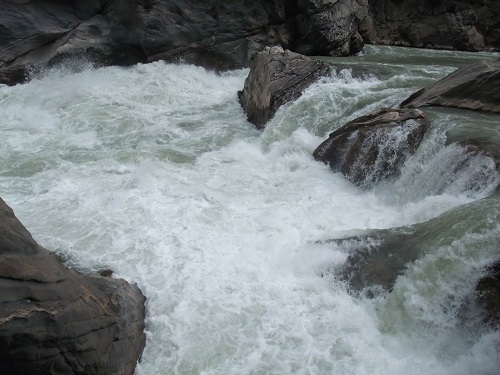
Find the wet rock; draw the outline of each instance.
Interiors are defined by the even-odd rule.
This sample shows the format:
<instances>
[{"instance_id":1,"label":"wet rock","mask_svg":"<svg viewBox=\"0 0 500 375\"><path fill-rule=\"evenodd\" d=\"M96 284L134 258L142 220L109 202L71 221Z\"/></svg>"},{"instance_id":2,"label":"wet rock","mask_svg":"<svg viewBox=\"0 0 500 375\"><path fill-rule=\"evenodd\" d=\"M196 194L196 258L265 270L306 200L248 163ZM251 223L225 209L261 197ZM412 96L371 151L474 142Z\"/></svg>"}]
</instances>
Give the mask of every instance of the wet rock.
<instances>
[{"instance_id":1,"label":"wet rock","mask_svg":"<svg viewBox=\"0 0 500 375\"><path fill-rule=\"evenodd\" d=\"M460 268L463 260L461 252L462 246L471 251L476 251L479 247L493 253L498 249L497 224L500 213L500 202L499 195L454 208L429 221L408 226L390 229L372 230L365 234L348 238L329 241L350 252L345 263L341 266L330 270L336 277L346 283L350 291L354 294L363 294L369 297L392 290L398 277L406 272L407 268L427 254L436 254L435 262L439 262L440 256L435 252L439 249L451 248L453 252L457 251L456 265L451 264L446 252L441 254L447 266ZM490 274L497 277L499 268L495 272ZM470 286L475 285L476 281L471 279ZM498 285L493 289L495 293L499 291ZM493 285L488 278L488 285ZM489 235L476 235L479 234L489 233Z\"/></svg>"},{"instance_id":2,"label":"wet rock","mask_svg":"<svg viewBox=\"0 0 500 375\"><path fill-rule=\"evenodd\" d=\"M477 298L480 306L483 310L485 314L485 320L487 323L500 328L500 260L488 266L483 277L478 282L476 288Z\"/></svg>"},{"instance_id":3,"label":"wet rock","mask_svg":"<svg viewBox=\"0 0 500 375\"><path fill-rule=\"evenodd\" d=\"M415 108L427 106L441 106L465 109L486 111L500 113L500 60L483 60L466 66L459 69L428 87L420 90L412 95L400 104L402 108Z\"/></svg>"},{"instance_id":4,"label":"wet rock","mask_svg":"<svg viewBox=\"0 0 500 375\"><path fill-rule=\"evenodd\" d=\"M418 147L428 129L428 121L422 111L413 109L380 109L354 120L330 134L328 139L319 145L313 153L315 159L329 164L332 170L336 172L341 172L351 181L361 186L367 186L399 173L399 169L406 160Z\"/></svg>"},{"instance_id":5,"label":"wet rock","mask_svg":"<svg viewBox=\"0 0 500 375\"><path fill-rule=\"evenodd\" d=\"M362 50L364 43L359 31L360 25L368 14L367 0L348 0L344 1L332 0L328 1L320 0L295 0L297 16L289 21L292 38L291 49L296 52L307 55L336 56L345 56L355 54Z\"/></svg>"},{"instance_id":6,"label":"wet rock","mask_svg":"<svg viewBox=\"0 0 500 375\"><path fill-rule=\"evenodd\" d=\"M330 69L330 65L287 50L280 47L269 47L257 54L252 62L249 74L245 81L244 89L238 92L239 99L249 121L259 128L263 128L269 119L273 117L280 106L301 96L303 91L320 77L327 74Z\"/></svg>"},{"instance_id":7,"label":"wet rock","mask_svg":"<svg viewBox=\"0 0 500 375\"><path fill-rule=\"evenodd\" d=\"M403 1L393 0L369 0L371 22L374 26L376 33L362 33L366 43L408 46L414 47L459 50L469 51L494 50L500 50L500 28L498 22L500 15L500 3L496 0L473 1L465 0L442 0L438 1L428 0L407 0Z\"/></svg>"},{"instance_id":8,"label":"wet rock","mask_svg":"<svg viewBox=\"0 0 500 375\"><path fill-rule=\"evenodd\" d=\"M143 349L145 341L144 328L144 297L138 287L123 280L100 277L90 277L63 266L58 258L38 245L23 225L19 222L10 208L0 198L0 306L0 372L5 375L14 374L132 374Z\"/></svg>"}]
</instances>

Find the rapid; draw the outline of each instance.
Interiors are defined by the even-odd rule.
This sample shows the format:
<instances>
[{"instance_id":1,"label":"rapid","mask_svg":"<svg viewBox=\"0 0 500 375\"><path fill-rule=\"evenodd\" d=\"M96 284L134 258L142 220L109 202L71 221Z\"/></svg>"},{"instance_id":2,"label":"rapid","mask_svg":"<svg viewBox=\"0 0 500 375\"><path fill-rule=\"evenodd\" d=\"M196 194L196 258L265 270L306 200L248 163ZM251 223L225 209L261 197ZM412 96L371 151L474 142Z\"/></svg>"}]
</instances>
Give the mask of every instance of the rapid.
<instances>
[{"instance_id":1,"label":"rapid","mask_svg":"<svg viewBox=\"0 0 500 375\"><path fill-rule=\"evenodd\" d=\"M173 374L347 374L497 374L500 367L500 332L462 321L463 306L485 266L499 256L500 220L500 195L492 194L500 177L488 157L469 158L461 148L446 145L446 138L477 130L499 139L498 116L440 109L426 110L434 125L415 155L406 162L399 177L367 188L359 188L311 157L314 149L333 131L345 123L378 108L398 105L405 97L467 63L494 55L367 46L359 57L327 60L350 68L338 69L309 88L300 99L281 108L262 132L247 122L237 98L249 70L217 74L195 66L158 62L126 68L95 68L81 61L78 71L62 66L43 73L25 85L0 86L0 195L42 246L63 256L70 266L91 274L110 267L116 276L138 284L147 298L146 347L136 375ZM335 272L351 253L349 248L328 241L361 234L372 230L425 224L436 217L440 226L424 239L421 256L398 278L392 291L371 298L352 294Z\"/></svg>"}]
</instances>

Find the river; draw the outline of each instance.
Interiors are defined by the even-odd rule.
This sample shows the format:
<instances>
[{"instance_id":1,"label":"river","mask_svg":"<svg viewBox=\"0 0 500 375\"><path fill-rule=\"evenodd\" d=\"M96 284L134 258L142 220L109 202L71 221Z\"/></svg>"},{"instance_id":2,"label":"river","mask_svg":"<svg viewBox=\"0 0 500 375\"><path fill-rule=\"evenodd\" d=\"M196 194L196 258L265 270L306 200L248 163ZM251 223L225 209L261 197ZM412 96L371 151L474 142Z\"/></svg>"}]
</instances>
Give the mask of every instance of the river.
<instances>
[{"instance_id":1,"label":"river","mask_svg":"<svg viewBox=\"0 0 500 375\"><path fill-rule=\"evenodd\" d=\"M353 68L338 70L309 88L300 99L281 108L262 132L247 122L236 97L249 70L237 70L219 75L199 67L158 62L126 68L112 67L96 69L85 63L50 69L23 86L0 86L0 194L39 243L68 259L68 265L91 273L110 267L116 276L138 284L147 298L147 344L136 375L171 374L237 375L248 374L447 374L497 374L500 367L500 331L472 328L460 318L460 310L485 266L498 256L500 196L489 197L500 177L487 158L468 158L459 147L445 145L446 137L459 137L475 130L500 139L499 116L450 110L427 110L434 126L415 155L407 161L399 178L362 190L311 157L313 151L336 127L380 107L395 106L414 92L469 62L497 55L367 46L359 57L327 60ZM426 239L423 256L398 278L392 291L373 298L354 296L332 270L344 263L350 249L327 241L375 230L424 223L446 212L453 219L456 209L461 218L460 225L444 222L443 231Z\"/></svg>"}]
</instances>

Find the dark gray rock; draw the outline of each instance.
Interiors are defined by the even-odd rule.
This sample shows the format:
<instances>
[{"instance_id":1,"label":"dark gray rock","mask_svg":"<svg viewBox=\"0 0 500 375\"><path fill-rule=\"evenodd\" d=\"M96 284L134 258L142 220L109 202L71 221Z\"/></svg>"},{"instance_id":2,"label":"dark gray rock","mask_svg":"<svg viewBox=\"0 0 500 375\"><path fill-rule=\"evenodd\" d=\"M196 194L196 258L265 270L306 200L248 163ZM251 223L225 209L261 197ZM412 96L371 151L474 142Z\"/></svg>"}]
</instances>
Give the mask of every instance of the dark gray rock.
<instances>
[{"instance_id":1,"label":"dark gray rock","mask_svg":"<svg viewBox=\"0 0 500 375\"><path fill-rule=\"evenodd\" d=\"M484 272L486 274L477 282L476 288L477 298L480 306L484 312L484 320L488 323L500 329L500 260L489 265Z\"/></svg>"},{"instance_id":2,"label":"dark gray rock","mask_svg":"<svg viewBox=\"0 0 500 375\"><path fill-rule=\"evenodd\" d=\"M330 69L330 65L287 50L280 47L269 47L256 55L252 62L249 74L245 81L244 89L238 93L241 104L249 120L259 128L263 128L269 119L273 117L280 106L301 96L303 91L320 77L328 73Z\"/></svg>"},{"instance_id":3,"label":"dark gray rock","mask_svg":"<svg viewBox=\"0 0 500 375\"><path fill-rule=\"evenodd\" d=\"M64 267L56 256L39 246L15 216L12 210L0 198L0 307L0 373L5 375L34 374L132 374L143 349L145 341L144 328L145 299L137 286L128 284L125 280L100 277L90 277Z\"/></svg>"},{"instance_id":4,"label":"dark gray rock","mask_svg":"<svg viewBox=\"0 0 500 375\"><path fill-rule=\"evenodd\" d=\"M500 50L500 2L493 0L476 1L468 0L404 0L369 0L370 14L371 20L366 22L365 26L371 23L376 33L362 32L366 43L395 45L428 48L462 50L467 51Z\"/></svg>"},{"instance_id":5,"label":"dark gray rock","mask_svg":"<svg viewBox=\"0 0 500 375\"><path fill-rule=\"evenodd\" d=\"M329 55L346 55L359 51L363 44L357 29L360 19L367 11L366 0L325 1L321 0L296 1L268 0L234 2L219 0L210 1L160 0L96 0L88 1L24 0L3 0L0 4L0 83L16 84L27 78L27 72L60 62L69 57L82 57L100 65L127 65L158 60L173 62L183 61L218 70L246 67L251 59L266 46L281 45L314 54Z\"/></svg>"},{"instance_id":6,"label":"dark gray rock","mask_svg":"<svg viewBox=\"0 0 500 375\"><path fill-rule=\"evenodd\" d=\"M483 60L466 66L459 69L428 87L420 90L412 95L400 104L401 107L414 108L429 106L441 106L475 110L487 111L500 113L500 60Z\"/></svg>"},{"instance_id":7,"label":"dark gray rock","mask_svg":"<svg viewBox=\"0 0 500 375\"><path fill-rule=\"evenodd\" d=\"M296 17L290 19L291 31L293 38L290 46L292 50L305 55L338 56L352 55L362 50L364 44L361 36L358 31L360 25L367 15L368 11L366 0L298 0L296 4Z\"/></svg>"},{"instance_id":8,"label":"dark gray rock","mask_svg":"<svg viewBox=\"0 0 500 375\"><path fill-rule=\"evenodd\" d=\"M472 250L477 247L488 248L494 251L498 248L498 240L494 235L500 214L500 201L498 196L488 198L457 207L441 215L426 222L403 227L370 231L366 234L358 236L330 241L349 251L350 255L342 266L332 269L331 272L340 280L344 281L353 294L363 294L370 296L391 291L398 277L406 272L408 266L425 255L445 247L457 247L462 243ZM475 235L491 231L491 236ZM491 304L495 303L498 312L498 300L492 300ZM470 279L471 286L476 284L477 280ZM496 269L494 275L498 276L498 265ZM495 293L499 292L497 285Z\"/></svg>"},{"instance_id":9,"label":"dark gray rock","mask_svg":"<svg viewBox=\"0 0 500 375\"><path fill-rule=\"evenodd\" d=\"M380 109L350 122L339 129L331 133L327 139L317 147L313 154L315 159L329 164L332 170L336 172L341 172L351 181L361 186L368 186L381 180L398 174L401 166L406 160L418 147L428 129L428 121L422 111L413 109Z\"/></svg>"}]
</instances>

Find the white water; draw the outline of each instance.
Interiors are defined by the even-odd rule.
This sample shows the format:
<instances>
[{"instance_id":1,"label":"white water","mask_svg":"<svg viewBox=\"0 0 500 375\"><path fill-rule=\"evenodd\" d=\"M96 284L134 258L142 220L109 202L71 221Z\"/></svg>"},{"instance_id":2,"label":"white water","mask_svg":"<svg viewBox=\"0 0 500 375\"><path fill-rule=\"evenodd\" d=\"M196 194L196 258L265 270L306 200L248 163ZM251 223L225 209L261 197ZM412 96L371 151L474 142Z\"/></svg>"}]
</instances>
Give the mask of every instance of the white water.
<instances>
[{"instance_id":1,"label":"white water","mask_svg":"<svg viewBox=\"0 0 500 375\"><path fill-rule=\"evenodd\" d=\"M317 241L345 236L369 228L386 228L421 222L489 193L487 186L473 195L461 188L407 195L413 185L401 178L393 189L359 190L324 165L313 160L311 151L335 128L378 107L395 105L414 90L406 82L416 79L402 74L386 81L378 78L354 79L345 71L310 88L300 100L281 109L262 133L246 122L235 93L242 88L247 71L236 71L220 77L197 67L168 65L161 62L129 68L86 69L79 73L55 71L26 85L0 88L0 129L2 140L0 160L0 194L43 246L68 256L72 265L90 271L108 267L118 276L138 284L147 298L147 345L136 374L469 374L493 374L500 363L497 349L500 342L499 332L487 332L469 340L451 334L456 328L444 328L450 349L442 354L443 338L433 334L433 326L442 326L440 315L431 324L414 323L422 318L412 317L412 325L419 328L409 335L400 309L391 304L413 304L420 299L422 307L440 302L403 281L398 293L416 293L410 297L368 300L352 298L335 278L322 277L323 269L345 261L346 251ZM423 155L408 167L408 173L421 173L428 158ZM487 248L474 265L476 270L492 256ZM432 140L428 149L442 149Z\"/></svg>"}]
</instances>

